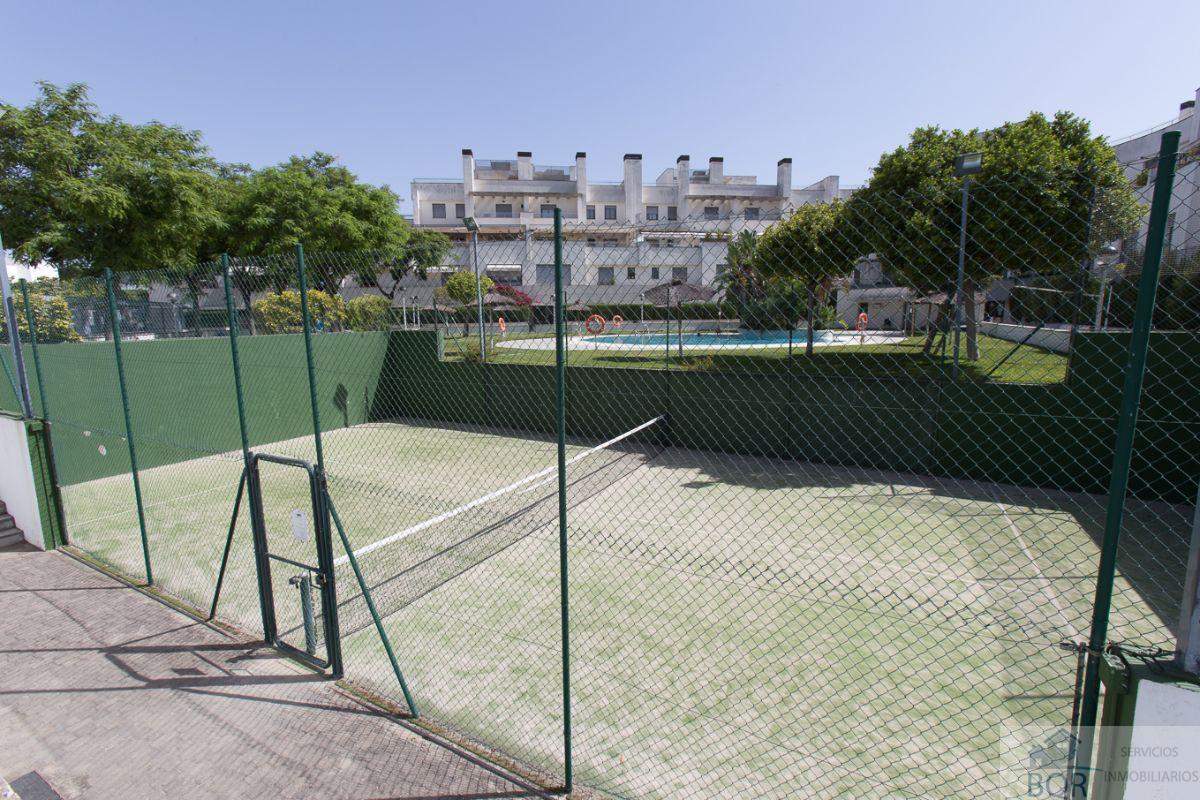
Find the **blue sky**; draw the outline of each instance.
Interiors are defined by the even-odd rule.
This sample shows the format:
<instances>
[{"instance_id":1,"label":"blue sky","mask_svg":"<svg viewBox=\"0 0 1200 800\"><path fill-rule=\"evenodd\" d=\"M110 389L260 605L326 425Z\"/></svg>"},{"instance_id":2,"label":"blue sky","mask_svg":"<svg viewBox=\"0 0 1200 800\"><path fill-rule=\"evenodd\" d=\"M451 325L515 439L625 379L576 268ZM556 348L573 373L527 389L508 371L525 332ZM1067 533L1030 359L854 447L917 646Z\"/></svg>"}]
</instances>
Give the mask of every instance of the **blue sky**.
<instances>
[{"instance_id":1,"label":"blue sky","mask_svg":"<svg viewBox=\"0 0 1200 800\"><path fill-rule=\"evenodd\" d=\"M319 149L334 153L367 181L390 184L407 201L411 178L461 176L459 149L471 146L478 157L510 157L518 150L532 150L537 164L568 164L577 150L588 151L592 179L618 179L623 152L643 152L648 179L686 152L695 160L724 155L728 174L756 174L773 182L777 158L792 156L796 186L838 173L846 184L862 183L881 151L897 146L916 125L989 126L1039 110L1070 109L1092 120L1097 130L1115 138L1169 119L1200 84L1200 63L1194 47L1200 3L1064 2L686 2L389 2L64 2L5 2L0 99L25 104L38 80L87 82L100 109L137 121L155 119L201 130L217 158L260 166Z\"/></svg>"}]
</instances>

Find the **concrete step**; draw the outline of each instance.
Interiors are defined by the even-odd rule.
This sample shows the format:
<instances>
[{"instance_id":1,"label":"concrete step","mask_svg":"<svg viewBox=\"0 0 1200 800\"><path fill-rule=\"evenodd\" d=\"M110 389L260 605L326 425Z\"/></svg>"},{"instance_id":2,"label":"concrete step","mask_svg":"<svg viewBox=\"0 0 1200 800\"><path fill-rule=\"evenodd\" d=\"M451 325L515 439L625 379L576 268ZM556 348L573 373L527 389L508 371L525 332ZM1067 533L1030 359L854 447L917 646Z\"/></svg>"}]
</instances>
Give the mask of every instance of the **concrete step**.
<instances>
[{"instance_id":1,"label":"concrete step","mask_svg":"<svg viewBox=\"0 0 1200 800\"><path fill-rule=\"evenodd\" d=\"M0 547L4 547L24 541L24 537L22 531L18 528L10 515L0 511Z\"/></svg>"}]
</instances>

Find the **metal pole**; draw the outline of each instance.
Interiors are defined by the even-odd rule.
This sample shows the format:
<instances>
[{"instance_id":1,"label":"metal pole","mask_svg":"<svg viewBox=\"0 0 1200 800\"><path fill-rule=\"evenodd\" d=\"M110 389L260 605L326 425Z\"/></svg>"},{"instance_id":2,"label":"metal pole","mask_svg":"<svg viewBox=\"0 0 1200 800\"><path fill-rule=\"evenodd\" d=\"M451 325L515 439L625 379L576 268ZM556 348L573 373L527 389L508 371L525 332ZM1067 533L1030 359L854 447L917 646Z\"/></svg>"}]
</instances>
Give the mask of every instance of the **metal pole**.
<instances>
[{"instance_id":1,"label":"metal pole","mask_svg":"<svg viewBox=\"0 0 1200 800\"><path fill-rule=\"evenodd\" d=\"M311 323L308 303L304 252L302 244L297 244L296 249L298 278L300 294L303 331L309 387L310 402L313 424L317 470L324 474L323 450L315 371L311 337Z\"/></svg>"},{"instance_id":2,"label":"metal pole","mask_svg":"<svg viewBox=\"0 0 1200 800\"><path fill-rule=\"evenodd\" d=\"M1086 797L1087 779L1099 702L1099 669L1106 642L1118 551L1139 407L1150 339L1151 328L1170 206L1180 132L1163 133L1147 234L1147 241L1126 365L1124 387L1115 440L1104 532L1094 600L1081 714L1077 782L1082 782L1083 793L1076 796Z\"/></svg>"},{"instance_id":3,"label":"metal pole","mask_svg":"<svg viewBox=\"0 0 1200 800\"><path fill-rule=\"evenodd\" d=\"M29 327L30 344L34 362L36 379L39 387L39 397L42 419L48 423L49 419L48 404L46 387L38 350L38 338L35 318L32 311L28 288L28 282L23 279L20 283L27 322ZM0 258L3 258L2 251L0 251Z\"/></svg>"},{"instance_id":4,"label":"metal pole","mask_svg":"<svg viewBox=\"0 0 1200 800\"><path fill-rule=\"evenodd\" d=\"M255 472L251 467L251 454L240 362L238 339L240 326L233 300L229 258L227 254L222 254L221 260L224 288L239 425L243 456L243 466L242 481L255 481ZM273 592L271 587L269 566L267 562L265 532L259 523L262 517L257 507L258 490L253 485L248 495L248 503L264 637L267 642L273 642L276 634L273 609ZM230 542L232 538L233 524L231 520ZM216 606L216 597L214 597L213 612Z\"/></svg>"},{"instance_id":5,"label":"metal pole","mask_svg":"<svg viewBox=\"0 0 1200 800\"><path fill-rule=\"evenodd\" d=\"M564 341L565 335L565 320L563 278L562 211L556 206L554 213L555 303L556 357L556 414L559 535L560 600L562 651L564 779L565 792L570 793L573 787L571 702L570 675L568 549L566 451L566 365Z\"/></svg>"},{"instance_id":6,"label":"metal pole","mask_svg":"<svg viewBox=\"0 0 1200 800\"><path fill-rule=\"evenodd\" d=\"M27 322L29 329L31 347L39 390L39 400L43 419L46 448L56 520L60 534L59 538L60 544L67 544L66 522L53 446L53 427L49 415L48 392L40 358L37 326L29 298L28 282L22 279L21 286Z\"/></svg>"},{"instance_id":7,"label":"metal pole","mask_svg":"<svg viewBox=\"0 0 1200 800\"><path fill-rule=\"evenodd\" d=\"M208 619L212 620L215 616L219 600L237 521L240 506L246 482L246 472L243 468L237 489L226 540L224 547L213 598L210 608Z\"/></svg>"},{"instance_id":8,"label":"metal pole","mask_svg":"<svg viewBox=\"0 0 1200 800\"><path fill-rule=\"evenodd\" d=\"M960 332L965 320L964 313L965 298L963 289L964 285L966 234L968 210L970 175L964 175L961 192L960 236L959 242L957 271L955 325L953 355L952 378L957 379L959 368Z\"/></svg>"},{"instance_id":9,"label":"metal pole","mask_svg":"<svg viewBox=\"0 0 1200 800\"><path fill-rule=\"evenodd\" d=\"M486 350L485 337L483 325L483 306L482 301L481 278L479 269L477 243L478 245L478 231L472 231L472 245L474 269L476 284L477 306L477 320L481 362L486 360Z\"/></svg>"},{"instance_id":10,"label":"metal pole","mask_svg":"<svg viewBox=\"0 0 1200 800\"><path fill-rule=\"evenodd\" d=\"M131 415L122 355L120 325L120 320L115 295L111 269L106 268L104 274L110 314L110 323L113 335L114 348L126 433L140 533L143 551L147 584L153 585L153 578L137 461L135 443L131 422Z\"/></svg>"},{"instance_id":11,"label":"metal pole","mask_svg":"<svg viewBox=\"0 0 1200 800\"><path fill-rule=\"evenodd\" d=\"M401 670L369 588L363 576L350 542L331 498L326 493L326 499L330 513L359 586L394 673L413 717L419 719L419 713Z\"/></svg>"},{"instance_id":12,"label":"metal pole","mask_svg":"<svg viewBox=\"0 0 1200 800\"><path fill-rule=\"evenodd\" d=\"M15 303L12 295L6 260L1 239L0 242L0 297L3 301L4 311L9 334L9 339L13 351L19 399L25 418L33 417L32 405L17 322Z\"/></svg>"}]
</instances>

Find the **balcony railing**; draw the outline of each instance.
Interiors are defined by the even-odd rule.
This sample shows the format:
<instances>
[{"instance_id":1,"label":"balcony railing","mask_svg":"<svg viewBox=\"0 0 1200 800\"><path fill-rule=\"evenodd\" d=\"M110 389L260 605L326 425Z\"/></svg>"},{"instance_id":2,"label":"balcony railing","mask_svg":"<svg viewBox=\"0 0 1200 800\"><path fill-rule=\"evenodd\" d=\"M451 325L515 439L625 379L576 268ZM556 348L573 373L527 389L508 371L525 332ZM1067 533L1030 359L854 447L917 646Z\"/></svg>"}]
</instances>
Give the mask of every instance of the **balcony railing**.
<instances>
[{"instance_id":1,"label":"balcony railing","mask_svg":"<svg viewBox=\"0 0 1200 800\"><path fill-rule=\"evenodd\" d=\"M546 166L534 165L533 174L533 179L537 180L560 181L569 181L573 179L572 174L573 168L568 166Z\"/></svg>"}]
</instances>

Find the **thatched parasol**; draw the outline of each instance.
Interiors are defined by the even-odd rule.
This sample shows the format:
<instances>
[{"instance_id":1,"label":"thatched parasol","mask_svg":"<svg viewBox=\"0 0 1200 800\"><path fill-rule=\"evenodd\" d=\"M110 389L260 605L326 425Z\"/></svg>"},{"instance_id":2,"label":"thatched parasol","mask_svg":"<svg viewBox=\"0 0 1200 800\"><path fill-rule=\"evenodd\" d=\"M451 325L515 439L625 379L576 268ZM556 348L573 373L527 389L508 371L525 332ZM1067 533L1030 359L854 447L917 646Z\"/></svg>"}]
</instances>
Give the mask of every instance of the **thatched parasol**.
<instances>
[{"instance_id":1,"label":"thatched parasol","mask_svg":"<svg viewBox=\"0 0 1200 800\"><path fill-rule=\"evenodd\" d=\"M679 280L674 280L647 290L644 294L646 300L658 306L672 306L684 303L703 302L711 301L717 290Z\"/></svg>"},{"instance_id":2,"label":"thatched parasol","mask_svg":"<svg viewBox=\"0 0 1200 800\"><path fill-rule=\"evenodd\" d=\"M681 280L672 281L649 289L644 294L645 299L660 307L674 307L678 308L683 304L710 301L716 293L714 289L689 283ZM682 332L682 325L683 317L682 313L677 313L677 338L679 356L683 357Z\"/></svg>"},{"instance_id":3,"label":"thatched parasol","mask_svg":"<svg viewBox=\"0 0 1200 800\"><path fill-rule=\"evenodd\" d=\"M489 290L486 294L483 295L482 301L484 305L492 305L507 304L511 303L511 297L502 294L493 290Z\"/></svg>"}]
</instances>

